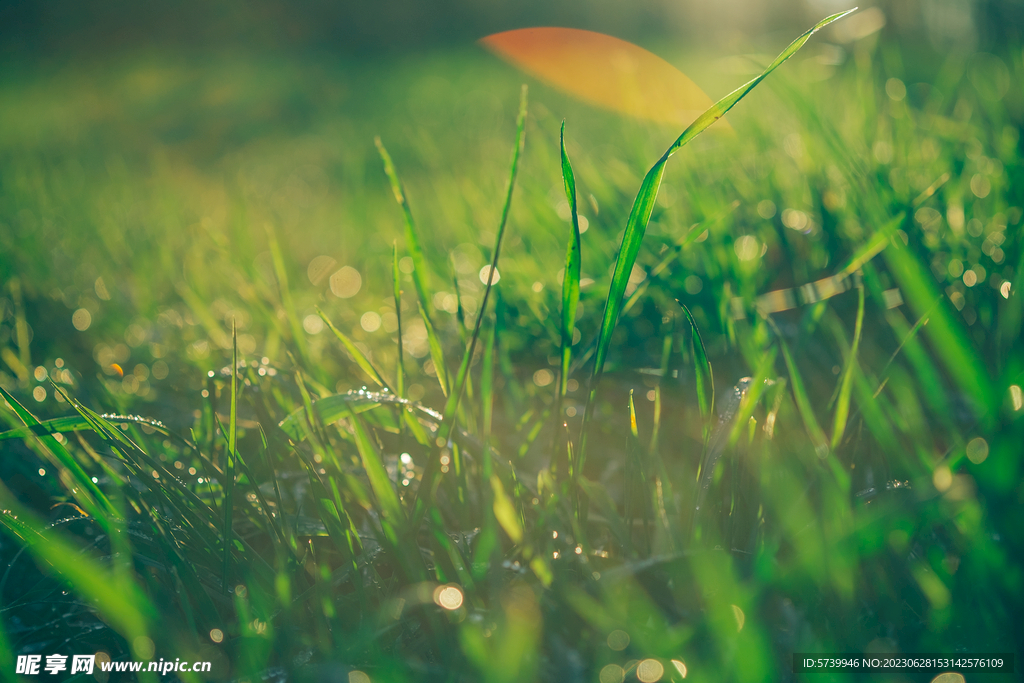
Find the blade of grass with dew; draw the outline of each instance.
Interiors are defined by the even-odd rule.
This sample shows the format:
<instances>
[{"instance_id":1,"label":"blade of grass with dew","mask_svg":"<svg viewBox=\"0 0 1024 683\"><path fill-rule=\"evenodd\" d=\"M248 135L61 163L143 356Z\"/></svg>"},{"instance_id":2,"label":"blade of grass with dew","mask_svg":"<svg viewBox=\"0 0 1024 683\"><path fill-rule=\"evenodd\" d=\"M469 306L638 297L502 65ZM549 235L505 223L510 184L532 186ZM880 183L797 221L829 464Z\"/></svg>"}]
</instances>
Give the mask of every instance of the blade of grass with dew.
<instances>
[{"instance_id":1,"label":"blade of grass with dew","mask_svg":"<svg viewBox=\"0 0 1024 683\"><path fill-rule=\"evenodd\" d=\"M747 427L749 419L753 416L754 411L767 387L773 385L775 381L771 376L776 361L778 352L778 347L772 346L763 353L758 362L752 379L742 394L729 436L728 443L730 447L735 446L739 441L741 435Z\"/></svg>"},{"instance_id":2,"label":"blade of grass with dew","mask_svg":"<svg viewBox=\"0 0 1024 683\"><path fill-rule=\"evenodd\" d=\"M571 213L572 230L567 244L562 290L562 313L561 364L556 417L561 418L561 403L566 396L576 313L580 295L581 263L581 242L577 204L575 176L567 152L564 138L565 120L561 124L560 140L561 165L564 189Z\"/></svg>"},{"instance_id":3,"label":"blade of grass with dew","mask_svg":"<svg viewBox=\"0 0 1024 683\"><path fill-rule=\"evenodd\" d=\"M402 210L404 222L406 247L413 262L413 281L421 307L429 315L430 309L430 297L429 276L426 263L413 217L405 191L399 178L391 157L378 135L375 139L375 144L383 163L385 173L389 181L395 198Z\"/></svg>"},{"instance_id":4,"label":"blade of grass with dew","mask_svg":"<svg viewBox=\"0 0 1024 683\"><path fill-rule=\"evenodd\" d=\"M405 380L404 355L402 331L401 280L397 244L397 240L393 245L392 271L394 304L397 323L397 352L396 375L396 393L399 398L405 398Z\"/></svg>"},{"instance_id":5,"label":"blade of grass with dew","mask_svg":"<svg viewBox=\"0 0 1024 683\"><path fill-rule=\"evenodd\" d=\"M366 356L355 344L350 338L337 328L318 305L315 309L320 317L337 338L344 346L352 358L369 378L383 388L389 388L387 383L381 374L373 365Z\"/></svg>"},{"instance_id":6,"label":"blade of grass with dew","mask_svg":"<svg viewBox=\"0 0 1024 683\"><path fill-rule=\"evenodd\" d=\"M623 296L653 211L668 160L672 155L723 116L765 78L800 49L816 31L854 11L849 10L825 18L792 42L761 74L723 98L699 116L672 144L648 172L641 185L629 215L614 268L600 328L588 396L581 428L580 461L585 459L585 441L587 426L592 416L597 387L602 376L613 333L621 309Z\"/></svg>"},{"instance_id":7,"label":"blade of grass with dew","mask_svg":"<svg viewBox=\"0 0 1024 683\"><path fill-rule=\"evenodd\" d=\"M528 92L527 86L523 84L516 125L516 137L513 149L509 177L487 280L483 296L470 341L466 349L455 380L455 384L444 407L440 440L447 441L454 429L455 417L484 317L487 312L487 304L492 290L512 200L521 154L525 144L525 126L527 114ZM416 528L432 498L439 469L439 458L431 457L425 470L420 488L416 492L413 527Z\"/></svg>"},{"instance_id":8,"label":"blade of grass with dew","mask_svg":"<svg viewBox=\"0 0 1024 683\"><path fill-rule=\"evenodd\" d=\"M165 500L180 516L180 523L191 527L204 538L205 546L212 547L217 544L216 531L218 527L212 516L212 509L159 462L148 455L111 423L66 394L60 389L65 399L88 423L89 427L105 444L124 466L137 475L147 488L160 488L168 481L171 488L178 492L179 496L168 495L166 490L153 493L162 493ZM142 472L146 468L161 475L159 479L144 476ZM121 535L111 535L112 542L120 540ZM136 459L137 457L145 464L145 468Z\"/></svg>"},{"instance_id":9,"label":"blade of grass with dew","mask_svg":"<svg viewBox=\"0 0 1024 683\"><path fill-rule=\"evenodd\" d=\"M46 458L57 467L64 467L83 492L82 494L73 494L86 510L106 528L109 516L116 516L116 512L109 500L92 480L71 453L52 435L43 430L43 434L34 432L35 440ZM40 428L40 421L1 386L0 393L10 407L27 427L34 430Z\"/></svg>"},{"instance_id":10,"label":"blade of grass with dew","mask_svg":"<svg viewBox=\"0 0 1024 683\"><path fill-rule=\"evenodd\" d=\"M865 301L864 286L858 286L858 306L856 318L854 336L843 374L835 410L833 432L831 446L833 450L840 444L846 428L853 386L853 377L857 363L857 354L861 337L863 324Z\"/></svg>"}]
</instances>

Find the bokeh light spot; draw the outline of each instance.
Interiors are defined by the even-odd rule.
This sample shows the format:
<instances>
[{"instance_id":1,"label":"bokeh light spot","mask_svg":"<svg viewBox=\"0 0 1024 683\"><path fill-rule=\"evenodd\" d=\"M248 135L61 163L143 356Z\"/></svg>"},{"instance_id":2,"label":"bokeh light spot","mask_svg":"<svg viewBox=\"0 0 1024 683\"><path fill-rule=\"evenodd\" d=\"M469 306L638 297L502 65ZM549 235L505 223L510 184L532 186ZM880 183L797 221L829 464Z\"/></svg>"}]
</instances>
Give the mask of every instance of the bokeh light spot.
<instances>
[{"instance_id":1,"label":"bokeh light spot","mask_svg":"<svg viewBox=\"0 0 1024 683\"><path fill-rule=\"evenodd\" d=\"M448 610L457 610L463 603L463 593L458 587L451 585L441 586L434 590L433 598L435 603L441 607Z\"/></svg>"},{"instance_id":2,"label":"bokeh light spot","mask_svg":"<svg viewBox=\"0 0 1024 683\"><path fill-rule=\"evenodd\" d=\"M1011 385L1009 388L1012 407L1014 411L1020 411L1024 406L1024 392L1019 385Z\"/></svg>"},{"instance_id":3,"label":"bokeh light spot","mask_svg":"<svg viewBox=\"0 0 1024 683\"><path fill-rule=\"evenodd\" d=\"M361 276L357 270L349 266L345 266L331 275L329 282L330 288L333 294L340 298L350 298L354 296L359 292L362 282Z\"/></svg>"},{"instance_id":4,"label":"bokeh light spot","mask_svg":"<svg viewBox=\"0 0 1024 683\"><path fill-rule=\"evenodd\" d=\"M555 377L549 369L540 369L535 372L533 376L534 384L539 387L544 387L550 385Z\"/></svg>"},{"instance_id":5,"label":"bokeh light spot","mask_svg":"<svg viewBox=\"0 0 1024 683\"><path fill-rule=\"evenodd\" d=\"M363 329L368 332L373 332L380 328L382 321L380 315L372 311L368 311L361 316L360 320L360 324Z\"/></svg>"},{"instance_id":6,"label":"bokeh light spot","mask_svg":"<svg viewBox=\"0 0 1024 683\"><path fill-rule=\"evenodd\" d=\"M479 278L482 283L486 285L488 281L491 271L491 265L484 265L479 272ZM500 282L500 272L495 268L493 278L493 284Z\"/></svg>"},{"instance_id":7,"label":"bokeh light spot","mask_svg":"<svg viewBox=\"0 0 1024 683\"><path fill-rule=\"evenodd\" d=\"M966 449L966 453L969 460L975 464L981 464L988 457L989 451L989 447L987 441L980 437L976 437L969 442Z\"/></svg>"},{"instance_id":8,"label":"bokeh light spot","mask_svg":"<svg viewBox=\"0 0 1024 683\"><path fill-rule=\"evenodd\" d=\"M607 636L607 644L612 650L621 651L625 649L630 644L630 636L624 630L614 630Z\"/></svg>"},{"instance_id":9,"label":"bokeh light spot","mask_svg":"<svg viewBox=\"0 0 1024 683\"><path fill-rule=\"evenodd\" d=\"M324 324L322 319L318 315L310 314L305 317L303 321L303 329L309 334L314 335L320 333L324 328Z\"/></svg>"},{"instance_id":10,"label":"bokeh light spot","mask_svg":"<svg viewBox=\"0 0 1024 683\"><path fill-rule=\"evenodd\" d=\"M625 672L619 665L613 664L609 664L601 669L599 676L600 683L622 683L625 676Z\"/></svg>"},{"instance_id":11,"label":"bokeh light spot","mask_svg":"<svg viewBox=\"0 0 1024 683\"><path fill-rule=\"evenodd\" d=\"M664 666L657 659L646 659L637 664L636 674L638 679L643 683L654 683L662 678L664 671Z\"/></svg>"},{"instance_id":12,"label":"bokeh light spot","mask_svg":"<svg viewBox=\"0 0 1024 683\"><path fill-rule=\"evenodd\" d=\"M76 330L81 331L87 330L90 326L92 321L92 317L89 311L83 307L75 311L72 316L72 323Z\"/></svg>"},{"instance_id":13,"label":"bokeh light spot","mask_svg":"<svg viewBox=\"0 0 1024 683\"><path fill-rule=\"evenodd\" d=\"M679 673L682 678L686 678L688 671L686 664L683 661L674 659L670 661Z\"/></svg>"}]
</instances>

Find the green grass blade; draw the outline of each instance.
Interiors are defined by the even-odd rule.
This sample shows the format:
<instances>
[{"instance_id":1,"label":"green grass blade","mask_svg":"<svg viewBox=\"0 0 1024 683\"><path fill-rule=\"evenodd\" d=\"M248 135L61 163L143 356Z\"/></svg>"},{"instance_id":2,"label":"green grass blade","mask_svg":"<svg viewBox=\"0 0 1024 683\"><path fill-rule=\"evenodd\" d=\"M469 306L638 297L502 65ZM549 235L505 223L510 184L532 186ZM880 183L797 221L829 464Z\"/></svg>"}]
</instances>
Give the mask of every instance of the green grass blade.
<instances>
[{"instance_id":1,"label":"green grass blade","mask_svg":"<svg viewBox=\"0 0 1024 683\"><path fill-rule=\"evenodd\" d=\"M315 310L323 321L334 334L338 340L342 343L352 358L368 377L381 387L388 388L388 384L379 371L373 365L362 351L356 347L353 341L336 327L326 314L317 306Z\"/></svg>"},{"instance_id":2,"label":"green grass blade","mask_svg":"<svg viewBox=\"0 0 1024 683\"><path fill-rule=\"evenodd\" d=\"M73 494L86 510L106 526L108 516L117 517L115 508L74 457L52 434L48 433L35 416L23 406L8 392L0 386L0 393L12 409L36 437L37 442L52 462L66 469L84 494Z\"/></svg>"},{"instance_id":3,"label":"green grass blade","mask_svg":"<svg viewBox=\"0 0 1024 683\"><path fill-rule=\"evenodd\" d=\"M789 374L790 382L798 411L810 436L816 451L820 457L824 457L828 451L828 441L816 418L811 402L806 392L802 378L794 362L787 345L779 334L778 338Z\"/></svg>"},{"instance_id":4,"label":"green grass blade","mask_svg":"<svg viewBox=\"0 0 1024 683\"><path fill-rule=\"evenodd\" d=\"M829 24L842 18L854 12L855 8L829 16L820 21L792 42L786 49L781 52L769 66L756 77L717 102L697 118L670 147L663 158L665 159L694 138L723 116L765 78L802 48L812 35Z\"/></svg>"},{"instance_id":5,"label":"green grass blade","mask_svg":"<svg viewBox=\"0 0 1024 683\"><path fill-rule=\"evenodd\" d=\"M347 417L351 423L358 453L380 510L385 521L396 529L401 529L404 525L404 517L400 503L392 482L387 473L379 453L367 433L366 428L362 421L353 411L349 410ZM397 538L391 540L396 543Z\"/></svg>"},{"instance_id":6,"label":"green grass blade","mask_svg":"<svg viewBox=\"0 0 1024 683\"><path fill-rule=\"evenodd\" d=\"M853 340L842 378L835 410L833 433L831 444L833 450L838 446L842 439L847 423L853 386L853 377L857 363L856 359L863 326L865 299L864 286L859 286L858 291L858 307Z\"/></svg>"},{"instance_id":7,"label":"green grass blade","mask_svg":"<svg viewBox=\"0 0 1024 683\"><path fill-rule=\"evenodd\" d=\"M516 137L513 149L508 181L494 248L490 265L490 269L482 301L469 344L466 349L456 379L456 388L446 404L444 414L446 421L454 415L465 384L469 366L486 312L487 305L494 283L494 273L496 272L511 205L521 154L525 144L525 126L527 113L528 93L527 87L523 85L521 92L520 103L516 126ZM451 433L451 421L447 431Z\"/></svg>"},{"instance_id":8,"label":"green grass blade","mask_svg":"<svg viewBox=\"0 0 1024 683\"><path fill-rule=\"evenodd\" d=\"M485 343L481 379L482 423L483 437L485 441L490 437L492 427L494 384L493 378L494 370L494 349L496 334L496 327L492 327ZM485 457L483 466L489 470L489 461Z\"/></svg>"},{"instance_id":9,"label":"green grass blade","mask_svg":"<svg viewBox=\"0 0 1024 683\"><path fill-rule=\"evenodd\" d=\"M560 383L558 389L559 407L566 394L571 356L574 325L580 294L581 264L581 241L578 216L575 177L566 149L564 137L565 123L563 119L560 135L561 165L564 189L571 213L572 231L567 244L562 290L562 326ZM560 416L560 409L556 414Z\"/></svg>"},{"instance_id":10,"label":"green grass blade","mask_svg":"<svg viewBox=\"0 0 1024 683\"><path fill-rule=\"evenodd\" d=\"M397 353L396 376L396 394L402 399L405 395L405 380L404 357L402 329L401 288L400 289L401 277L399 265L397 241L393 245L392 271L393 283L393 291L397 324Z\"/></svg>"},{"instance_id":11,"label":"green grass blade","mask_svg":"<svg viewBox=\"0 0 1024 683\"><path fill-rule=\"evenodd\" d=\"M901 212L874 233L851 257L845 266L834 275L837 277L852 274L890 245L893 237L903 221L905 214Z\"/></svg>"},{"instance_id":12,"label":"green grass blade","mask_svg":"<svg viewBox=\"0 0 1024 683\"><path fill-rule=\"evenodd\" d=\"M429 316L430 304L429 274L416 227L405 191L399 178L391 157L379 137L375 137L375 144L383 163L385 173L389 181L396 200L402 209L404 222L406 247L413 261L413 278L414 284L420 304Z\"/></svg>"},{"instance_id":13,"label":"green grass blade","mask_svg":"<svg viewBox=\"0 0 1024 683\"><path fill-rule=\"evenodd\" d=\"M713 369L707 357L706 349L693 316L687 307L677 300L677 302L683 311L691 329L691 346L695 362L695 384L698 400L698 406L704 422L704 439L706 445L711 434L714 412L714 384Z\"/></svg>"},{"instance_id":14,"label":"green grass blade","mask_svg":"<svg viewBox=\"0 0 1024 683\"><path fill-rule=\"evenodd\" d=\"M592 415L594 401L621 308L625 290L653 211L668 160L673 154L723 116L765 78L800 49L816 31L853 11L849 10L826 18L797 38L758 76L720 100L696 119L676 140L646 174L629 215L614 268L600 328L588 398L584 414L580 456L582 461L584 457L586 427Z\"/></svg>"},{"instance_id":15,"label":"green grass blade","mask_svg":"<svg viewBox=\"0 0 1024 683\"><path fill-rule=\"evenodd\" d=\"M432 362L434 363L435 374L443 394L446 398L450 398L451 393L448 381L448 374L442 346L432 324L426 308L422 304L418 307L426 330L429 350Z\"/></svg>"},{"instance_id":16,"label":"green grass blade","mask_svg":"<svg viewBox=\"0 0 1024 683\"><path fill-rule=\"evenodd\" d=\"M994 419L1000 403L1000 392L995 390L987 368L968 339L962 323L953 316L949 304L940 305L933 308L934 301L941 296L933 277L907 247L886 249L884 255L890 271L912 309L919 317L931 310L925 332L950 376L975 403L987 420Z\"/></svg>"},{"instance_id":17,"label":"green grass blade","mask_svg":"<svg viewBox=\"0 0 1024 683\"><path fill-rule=\"evenodd\" d=\"M37 434L41 435L45 434L64 433L90 428L89 422L79 415L75 415L39 421L37 425L31 426L24 426L6 431L0 433L0 441L17 438L28 438Z\"/></svg>"}]
</instances>

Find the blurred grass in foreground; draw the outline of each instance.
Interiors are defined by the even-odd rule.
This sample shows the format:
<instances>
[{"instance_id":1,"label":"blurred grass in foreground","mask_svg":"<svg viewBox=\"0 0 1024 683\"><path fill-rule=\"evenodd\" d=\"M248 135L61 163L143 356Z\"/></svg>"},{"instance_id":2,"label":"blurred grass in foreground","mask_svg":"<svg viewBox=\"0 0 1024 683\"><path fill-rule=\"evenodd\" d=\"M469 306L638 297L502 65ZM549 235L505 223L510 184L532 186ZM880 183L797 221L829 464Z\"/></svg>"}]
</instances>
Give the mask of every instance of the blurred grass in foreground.
<instances>
[{"instance_id":1,"label":"blurred grass in foreground","mask_svg":"<svg viewBox=\"0 0 1024 683\"><path fill-rule=\"evenodd\" d=\"M1 386L36 417L65 420L2 441L5 516L2 662L23 649L71 643L78 652L213 660L217 679L292 674L296 679L403 680L679 680L684 672L711 680L788 678L791 651L1013 651L1022 625L1020 446L1022 439L1021 249L1021 52L944 58L933 70L870 36L844 46L812 43L729 114L737 135L709 131L669 163L643 242L626 280L623 316L610 336L582 471L573 471L596 335L630 205L644 172L679 131L622 122L535 87L495 288L463 388L455 380L482 303L507 180L518 76L473 52L367 65L227 57L180 63L155 54L128 62L0 73ZM558 131L562 118L574 175L581 258L580 299L574 330L562 329L562 271L574 213L564 189ZM420 302L399 208L372 141L377 134L390 151L424 252ZM722 84L691 73L714 99L748 78L719 73ZM439 474L429 507L411 507L428 467ZM701 354L713 366L715 409L698 405L696 384L710 379ZM456 430L438 419L453 391L462 391ZM571 333L571 371L560 399L561 346ZM732 58L728 68L758 72L769 60ZM396 375L399 328L404 354L402 383Z\"/></svg>"}]
</instances>

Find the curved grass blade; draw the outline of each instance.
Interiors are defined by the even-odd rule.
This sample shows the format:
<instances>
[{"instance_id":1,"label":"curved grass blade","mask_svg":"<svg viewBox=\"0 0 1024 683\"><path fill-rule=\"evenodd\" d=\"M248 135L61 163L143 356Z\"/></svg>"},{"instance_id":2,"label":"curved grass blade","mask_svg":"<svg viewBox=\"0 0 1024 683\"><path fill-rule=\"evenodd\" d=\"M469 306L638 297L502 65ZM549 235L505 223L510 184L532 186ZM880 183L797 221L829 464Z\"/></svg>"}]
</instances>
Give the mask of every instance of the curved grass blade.
<instances>
[{"instance_id":1,"label":"curved grass blade","mask_svg":"<svg viewBox=\"0 0 1024 683\"><path fill-rule=\"evenodd\" d=\"M5 431L0 433L0 441L15 438L27 438L33 435L39 435L70 432L90 428L89 424L82 416L74 415L40 421L35 426L25 426Z\"/></svg>"},{"instance_id":2,"label":"curved grass blade","mask_svg":"<svg viewBox=\"0 0 1024 683\"><path fill-rule=\"evenodd\" d=\"M575 177L567 152L564 139L565 123L563 119L560 135L561 163L564 189L571 213L572 231L567 245L562 291L562 325L560 382L558 389L558 399L556 415L561 416L561 402L566 395L570 364L574 325L580 294L581 262L581 241L578 216Z\"/></svg>"},{"instance_id":3,"label":"curved grass blade","mask_svg":"<svg viewBox=\"0 0 1024 683\"><path fill-rule=\"evenodd\" d=\"M450 396L447 368L444 358L443 350L438 337L434 329L426 308L421 303L419 308L422 320L426 330L428 343L431 359L434 365L437 379L443 394L446 398Z\"/></svg>"},{"instance_id":4,"label":"curved grass blade","mask_svg":"<svg viewBox=\"0 0 1024 683\"><path fill-rule=\"evenodd\" d=\"M703 429L705 448L710 437L714 409L714 380L712 367L707 357L706 349L693 316L687 307L677 300L677 303L683 311L691 329L691 346L695 362L695 384L700 412L705 423Z\"/></svg>"},{"instance_id":5,"label":"curved grass blade","mask_svg":"<svg viewBox=\"0 0 1024 683\"><path fill-rule=\"evenodd\" d=\"M806 392L801 375L782 336L776 330L779 342L787 368L796 405L817 453L821 457L827 455L829 449L827 439L816 418L809 398Z\"/></svg>"},{"instance_id":6,"label":"curved grass blade","mask_svg":"<svg viewBox=\"0 0 1024 683\"><path fill-rule=\"evenodd\" d=\"M381 374L372 364L362 351L358 349L350 338L338 329L318 305L315 309L317 313L328 327L345 347L353 359L368 376L381 387L390 389L386 381Z\"/></svg>"},{"instance_id":7,"label":"curved grass blade","mask_svg":"<svg viewBox=\"0 0 1024 683\"><path fill-rule=\"evenodd\" d=\"M597 387L602 376L613 333L622 305L623 296L647 227L652 214L668 160L672 155L723 116L765 78L800 49L816 31L854 11L853 9L826 17L795 40L758 76L720 100L696 119L672 144L648 172L641 185L628 218L612 277L602 319L582 428L580 460L584 461L586 428L592 416Z\"/></svg>"},{"instance_id":8,"label":"curved grass blade","mask_svg":"<svg viewBox=\"0 0 1024 683\"><path fill-rule=\"evenodd\" d=\"M831 444L833 450L838 446L842 439L847 423L853 386L853 377L857 363L856 358L862 331L865 301L864 286L859 286L858 291L858 307L856 319L854 336L843 374L835 410L833 433Z\"/></svg>"},{"instance_id":9,"label":"curved grass blade","mask_svg":"<svg viewBox=\"0 0 1024 683\"><path fill-rule=\"evenodd\" d=\"M56 466L66 468L80 488L82 494L73 494L86 510L106 527L108 518L118 516L114 507L103 493L87 474L76 459L71 454L57 439L45 430L39 431L41 425L40 421L8 392L0 386L0 393L12 409L36 437L37 442L50 461Z\"/></svg>"},{"instance_id":10,"label":"curved grass blade","mask_svg":"<svg viewBox=\"0 0 1024 683\"><path fill-rule=\"evenodd\" d=\"M396 393L400 398L404 398L405 392L404 384L405 380L404 359L402 324L400 276L397 242L393 242L392 272L393 280L393 291L397 324L397 356L396 379Z\"/></svg>"},{"instance_id":11,"label":"curved grass blade","mask_svg":"<svg viewBox=\"0 0 1024 683\"><path fill-rule=\"evenodd\" d=\"M357 449L381 513L385 533L394 544L398 542L394 532L400 532L404 526L405 518L398 498L377 449L367 435L365 426L360 418L350 409L347 416L352 427Z\"/></svg>"},{"instance_id":12,"label":"curved grass blade","mask_svg":"<svg viewBox=\"0 0 1024 683\"><path fill-rule=\"evenodd\" d=\"M416 227L405 192L393 163L392 159L378 136L374 141L383 163L385 173L389 181L396 200L402 209L404 221L406 246L413 261L413 280L420 304L429 314L430 308L430 300L429 275Z\"/></svg>"}]
</instances>

